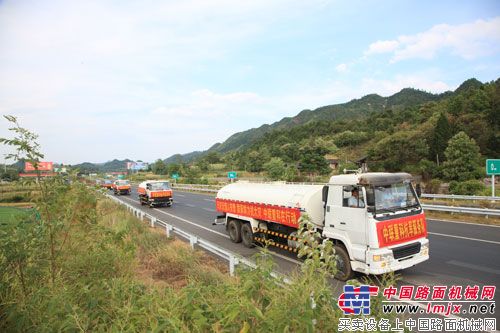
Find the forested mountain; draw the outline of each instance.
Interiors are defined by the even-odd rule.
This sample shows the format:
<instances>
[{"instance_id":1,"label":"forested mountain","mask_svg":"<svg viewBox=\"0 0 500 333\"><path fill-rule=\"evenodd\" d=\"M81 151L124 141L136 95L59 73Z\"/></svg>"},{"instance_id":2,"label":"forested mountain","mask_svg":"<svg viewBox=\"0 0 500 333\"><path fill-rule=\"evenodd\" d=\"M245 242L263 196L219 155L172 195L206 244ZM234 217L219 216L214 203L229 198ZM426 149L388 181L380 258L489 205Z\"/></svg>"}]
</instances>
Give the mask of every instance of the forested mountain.
<instances>
[{"instance_id":1,"label":"forested mountain","mask_svg":"<svg viewBox=\"0 0 500 333\"><path fill-rule=\"evenodd\" d=\"M195 164L201 169L206 168L209 159L213 161L218 159L226 164L227 168L257 172L261 171L280 170L281 178L292 180L305 175L331 173L325 156L335 160L341 167L355 167L354 162L361 158L367 159L371 171L381 170L392 171L404 170L421 175L425 178L441 178L445 180L463 180L461 175L467 179L478 178L484 175L484 158L500 158L500 80L483 84L474 78L466 81L454 91L436 95L413 89L405 89L389 97L382 97L374 94L342 104L322 107L313 111L305 110L292 118L285 118L278 122L235 134L222 144L217 144L202 154L196 152ZM447 170L452 168L457 172L453 175Z\"/></svg>"},{"instance_id":2,"label":"forested mountain","mask_svg":"<svg viewBox=\"0 0 500 333\"><path fill-rule=\"evenodd\" d=\"M190 153L184 154L176 154L169 157L163 160L166 163L189 163L204 153L203 151L195 151Z\"/></svg>"},{"instance_id":3,"label":"forested mountain","mask_svg":"<svg viewBox=\"0 0 500 333\"><path fill-rule=\"evenodd\" d=\"M440 94L438 95L411 88L406 88L389 97L383 97L376 94L367 95L359 99L355 99L345 103L320 107L314 110L304 110L293 117L286 117L270 125L265 124L257 128L253 128L245 131L234 134L222 143L217 143L204 152L197 151L185 154L176 154L164 160L165 163L183 162L188 163L192 161L201 155L210 152L226 153L226 152L245 148L268 133L274 130L281 130L303 125L317 121L326 121L346 119L365 116L371 112L380 112L387 108L397 110L414 105L432 101L436 101L446 97L449 93Z\"/></svg>"},{"instance_id":4,"label":"forested mountain","mask_svg":"<svg viewBox=\"0 0 500 333\"><path fill-rule=\"evenodd\" d=\"M370 94L359 99L355 99L346 103L321 107L314 110L304 110L293 117L287 117L270 125L266 125L235 134L221 144L211 147L208 151L215 151L223 153L236 149L247 147L251 143L260 138L265 134L277 129L282 130L318 121L326 121L347 119L364 116L371 112L380 112L387 108L391 108L396 110L417 104L440 99L442 95L436 95L410 88L406 88L389 97L383 97L376 94Z\"/></svg>"},{"instance_id":5,"label":"forested mountain","mask_svg":"<svg viewBox=\"0 0 500 333\"><path fill-rule=\"evenodd\" d=\"M114 160L103 163L94 163L86 162L79 164L73 166L73 168L79 168L80 172L87 173L108 172L119 171L126 171L127 162L133 162L129 159L121 160L114 159Z\"/></svg>"}]
</instances>

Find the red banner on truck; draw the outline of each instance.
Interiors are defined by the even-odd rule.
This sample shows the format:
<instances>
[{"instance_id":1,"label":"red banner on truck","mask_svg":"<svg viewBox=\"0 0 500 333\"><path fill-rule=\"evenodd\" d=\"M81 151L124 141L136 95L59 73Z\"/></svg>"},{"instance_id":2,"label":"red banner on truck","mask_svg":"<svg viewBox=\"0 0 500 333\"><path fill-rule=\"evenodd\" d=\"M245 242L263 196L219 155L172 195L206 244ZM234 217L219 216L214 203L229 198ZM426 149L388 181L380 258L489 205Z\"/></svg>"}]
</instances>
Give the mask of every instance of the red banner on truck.
<instances>
[{"instance_id":1,"label":"red banner on truck","mask_svg":"<svg viewBox=\"0 0 500 333\"><path fill-rule=\"evenodd\" d=\"M38 165L38 170L41 171L52 171L53 169L53 162L39 162ZM33 164L29 162L25 162L25 171L36 171L36 170Z\"/></svg>"},{"instance_id":2,"label":"red banner on truck","mask_svg":"<svg viewBox=\"0 0 500 333\"><path fill-rule=\"evenodd\" d=\"M287 207L246 202L223 199L216 198L216 210L222 212L245 216L257 219L275 222L292 227L298 228L298 223L301 214L298 208Z\"/></svg>"},{"instance_id":3,"label":"red banner on truck","mask_svg":"<svg viewBox=\"0 0 500 333\"><path fill-rule=\"evenodd\" d=\"M427 232L425 214L423 213L415 216L409 216L392 220L377 223L377 231L379 246L384 247L406 242L412 240L427 237Z\"/></svg>"}]
</instances>

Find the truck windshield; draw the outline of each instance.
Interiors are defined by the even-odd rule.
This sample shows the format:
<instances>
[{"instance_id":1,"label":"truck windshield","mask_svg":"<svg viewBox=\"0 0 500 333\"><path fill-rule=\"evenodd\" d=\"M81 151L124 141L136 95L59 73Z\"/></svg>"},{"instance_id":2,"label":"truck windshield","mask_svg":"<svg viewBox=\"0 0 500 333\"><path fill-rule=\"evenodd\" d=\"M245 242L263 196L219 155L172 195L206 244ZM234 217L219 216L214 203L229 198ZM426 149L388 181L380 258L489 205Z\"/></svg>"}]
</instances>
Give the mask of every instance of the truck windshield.
<instances>
[{"instance_id":1,"label":"truck windshield","mask_svg":"<svg viewBox=\"0 0 500 333\"><path fill-rule=\"evenodd\" d=\"M160 182L156 183L152 183L151 186L151 190L157 191L162 190L168 190L170 189L169 184L168 182Z\"/></svg>"},{"instance_id":2,"label":"truck windshield","mask_svg":"<svg viewBox=\"0 0 500 333\"><path fill-rule=\"evenodd\" d=\"M405 182L381 186L371 186L365 190L367 191L368 206L375 208L375 211L385 211L394 212L401 209L406 209L419 206L418 201L414 191L410 183Z\"/></svg>"},{"instance_id":3,"label":"truck windshield","mask_svg":"<svg viewBox=\"0 0 500 333\"><path fill-rule=\"evenodd\" d=\"M119 180L116 182L118 186L128 185L130 184L128 180Z\"/></svg>"}]
</instances>

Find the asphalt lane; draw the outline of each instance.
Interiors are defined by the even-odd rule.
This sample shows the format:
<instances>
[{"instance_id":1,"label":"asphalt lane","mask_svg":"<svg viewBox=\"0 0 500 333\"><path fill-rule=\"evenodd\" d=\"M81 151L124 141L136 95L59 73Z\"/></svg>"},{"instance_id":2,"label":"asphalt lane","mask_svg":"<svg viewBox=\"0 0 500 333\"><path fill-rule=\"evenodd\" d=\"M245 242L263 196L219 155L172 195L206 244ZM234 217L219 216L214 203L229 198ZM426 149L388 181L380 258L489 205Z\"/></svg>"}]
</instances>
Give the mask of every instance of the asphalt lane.
<instances>
[{"instance_id":1,"label":"asphalt lane","mask_svg":"<svg viewBox=\"0 0 500 333\"><path fill-rule=\"evenodd\" d=\"M427 220L430 244L430 260L400 272L402 279L398 284L425 285L460 285L464 286L471 285L491 285L500 286L500 228L492 226ZM131 195L119 197L124 201L141 209L160 219L245 257L250 258L259 252L258 248L249 249L240 244L232 243L228 236L223 225L212 226L212 222L216 216L214 196L188 192L174 191L174 206L152 209L138 204L136 188L134 188ZM300 262L293 254L273 248L273 254L278 272L287 273L298 270ZM334 289L339 293L344 283L334 281ZM498 291L495 296L495 302L500 301ZM498 310L494 317L499 318Z\"/></svg>"}]
</instances>

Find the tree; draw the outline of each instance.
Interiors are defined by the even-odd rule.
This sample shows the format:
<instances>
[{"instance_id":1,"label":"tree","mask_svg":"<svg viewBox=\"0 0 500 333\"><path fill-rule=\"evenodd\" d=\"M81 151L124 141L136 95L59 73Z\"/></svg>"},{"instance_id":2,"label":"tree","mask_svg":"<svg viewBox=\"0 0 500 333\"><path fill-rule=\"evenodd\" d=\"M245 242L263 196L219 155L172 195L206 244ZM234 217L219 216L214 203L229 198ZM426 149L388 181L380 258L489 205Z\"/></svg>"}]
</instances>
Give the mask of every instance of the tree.
<instances>
[{"instance_id":1,"label":"tree","mask_svg":"<svg viewBox=\"0 0 500 333\"><path fill-rule=\"evenodd\" d=\"M273 180L278 180L283 178L286 168L285 169L285 164L282 159L277 157L273 157L270 161L264 164L264 169L269 177Z\"/></svg>"},{"instance_id":2,"label":"tree","mask_svg":"<svg viewBox=\"0 0 500 333\"><path fill-rule=\"evenodd\" d=\"M206 158L202 158L195 162L195 164L202 172L206 172L209 171L210 167L210 164Z\"/></svg>"},{"instance_id":3,"label":"tree","mask_svg":"<svg viewBox=\"0 0 500 333\"><path fill-rule=\"evenodd\" d=\"M429 142L429 156L431 161L436 161L437 164L444 162L444 152L447 146L448 142L452 135L451 131L451 127L446 116L442 112L438 119L431 138Z\"/></svg>"},{"instance_id":4,"label":"tree","mask_svg":"<svg viewBox=\"0 0 500 333\"><path fill-rule=\"evenodd\" d=\"M15 181L19 179L19 177L18 170L16 169L11 167L7 167L3 165L1 165L0 168L0 179L6 181Z\"/></svg>"},{"instance_id":5,"label":"tree","mask_svg":"<svg viewBox=\"0 0 500 333\"><path fill-rule=\"evenodd\" d=\"M448 145L444 153L446 157L446 161L443 165L443 174L447 180L453 180L462 181L474 179L476 174L476 170L479 164L480 158L479 148L474 139L472 139L464 132L460 132L449 140Z\"/></svg>"},{"instance_id":6,"label":"tree","mask_svg":"<svg viewBox=\"0 0 500 333\"><path fill-rule=\"evenodd\" d=\"M182 164L174 163L170 163L166 165L167 173L165 174L171 175L175 173L180 174L182 174L182 169L183 171Z\"/></svg>"},{"instance_id":7,"label":"tree","mask_svg":"<svg viewBox=\"0 0 500 333\"><path fill-rule=\"evenodd\" d=\"M405 166L403 165L411 163L413 164L417 163L428 154L428 146L425 140L419 132L415 131L399 131L379 141L369 153L371 159L375 161L379 161L386 170L391 171L399 171Z\"/></svg>"},{"instance_id":8,"label":"tree","mask_svg":"<svg viewBox=\"0 0 500 333\"><path fill-rule=\"evenodd\" d=\"M248 159L246 165L247 166L247 170L253 172L259 172L263 170L263 166L266 161L266 157L263 153L253 150L255 151L251 151L248 155Z\"/></svg>"},{"instance_id":9,"label":"tree","mask_svg":"<svg viewBox=\"0 0 500 333\"><path fill-rule=\"evenodd\" d=\"M319 147L305 147L301 149L300 167L299 168L301 172L305 172L311 175L316 174L329 174L330 170L328 163L324 156L328 152L325 148Z\"/></svg>"},{"instance_id":10,"label":"tree","mask_svg":"<svg viewBox=\"0 0 500 333\"><path fill-rule=\"evenodd\" d=\"M220 163L221 159L220 154L216 152L209 152L205 157L204 155L204 159L210 164Z\"/></svg>"},{"instance_id":11,"label":"tree","mask_svg":"<svg viewBox=\"0 0 500 333\"><path fill-rule=\"evenodd\" d=\"M167 167L164 161L160 159L157 159L153 164L151 167L152 170L154 174L163 175L167 174Z\"/></svg>"}]
</instances>

